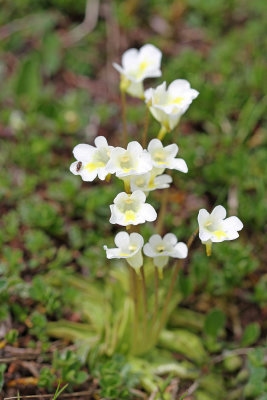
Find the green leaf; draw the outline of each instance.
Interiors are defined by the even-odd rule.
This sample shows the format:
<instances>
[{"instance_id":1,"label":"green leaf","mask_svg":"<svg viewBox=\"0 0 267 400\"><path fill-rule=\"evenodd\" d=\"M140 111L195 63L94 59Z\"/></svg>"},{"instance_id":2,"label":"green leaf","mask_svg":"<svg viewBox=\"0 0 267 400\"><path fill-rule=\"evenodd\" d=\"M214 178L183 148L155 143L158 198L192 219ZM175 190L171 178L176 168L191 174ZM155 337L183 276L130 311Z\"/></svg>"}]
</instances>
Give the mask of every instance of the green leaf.
<instances>
[{"instance_id":1,"label":"green leaf","mask_svg":"<svg viewBox=\"0 0 267 400\"><path fill-rule=\"evenodd\" d=\"M7 287L8 283L7 279L3 278L1 278L0 281L0 293L4 291Z\"/></svg>"},{"instance_id":2,"label":"green leaf","mask_svg":"<svg viewBox=\"0 0 267 400\"><path fill-rule=\"evenodd\" d=\"M1 364L0 367L0 391L1 391L4 384L4 373L6 368L6 364Z\"/></svg>"},{"instance_id":3,"label":"green leaf","mask_svg":"<svg viewBox=\"0 0 267 400\"><path fill-rule=\"evenodd\" d=\"M206 334L215 338L219 335L220 331L224 328L225 322L226 319L224 314L221 310L217 309L213 309L207 316L204 325L204 331Z\"/></svg>"},{"instance_id":4,"label":"green leaf","mask_svg":"<svg viewBox=\"0 0 267 400\"><path fill-rule=\"evenodd\" d=\"M255 343L258 339L261 331L260 326L257 322L255 322L246 326L241 342L241 345L244 346L249 346Z\"/></svg>"},{"instance_id":5,"label":"green leaf","mask_svg":"<svg viewBox=\"0 0 267 400\"><path fill-rule=\"evenodd\" d=\"M61 52L60 54L61 47L61 43L59 38L57 34L55 33L47 33L44 38L43 41L42 56L43 66L45 73L49 76L50 76L56 73L60 67L61 61Z\"/></svg>"},{"instance_id":6,"label":"green leaf","mask_svg":"<svg viewBox=\"0 0 267 400\"><path fill-rule=\"evenodd\" d=\"M20 101L27 106L31 108L35 105L36 101L37 101L41 91L41 84L40 63L40 59L37 53L33 53L30 57L23 61L18 72L18 74L15 86L15 91Z\"/></svg>"},{"instance_id":7,"label":"green leaf","mask_svg":"<svg viewBox=\"0 0 267 400\"><path fill-rule=\"evenodd\" d=\"M77 384L81 384L85 382L88 378L88 374L84 371L78 371L75 378L77 379L75 379L77 383Z\"/></svg>"},{"instance_id":8,"label":"green leaf","mask_svg":"<svg viewBox=\"0 0 267 400\"><path fill-rule=\"evenodd\" d=\"M173 351L177 352L184 355L190 359L198 363L202 363L206 359L207 355L204 348L201 340L198 335L196 335L186 330L180 329L169 331L165 330L161 332L159 340L159 345L164 348Z\"/></svg>"}]
</instances>

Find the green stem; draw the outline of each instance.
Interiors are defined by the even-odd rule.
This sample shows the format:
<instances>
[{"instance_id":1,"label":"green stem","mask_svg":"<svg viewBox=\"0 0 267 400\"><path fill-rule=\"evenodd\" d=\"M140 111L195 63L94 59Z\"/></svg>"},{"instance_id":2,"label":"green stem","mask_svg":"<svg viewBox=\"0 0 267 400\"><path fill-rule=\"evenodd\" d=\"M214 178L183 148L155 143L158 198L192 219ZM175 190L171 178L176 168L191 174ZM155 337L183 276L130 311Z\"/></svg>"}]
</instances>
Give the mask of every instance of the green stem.
<instances>
[{"instance_id":1,"label":"green stem","mask_svg":"<svg viewBox=\"0 0 267 400\"><path fill-rule=\"evenodd\" d=\"M147 105L146 109L145 120L143 133L142 140L142 145L144 149L147 145L147 137L149 122L149 117L150 115L149 108Z\"/></svg>"},{"instance_id":2,"label":"green stem","mask_svg":"<svg viewBox=\"0 0 267 400\"><path fill-rule=\"evenodd\" d=\"M124 187L125 191L127 194L131 194L130 179L126 177L123 181L124 183Z\"/></svg>"},{"instance_id":3,"label":"green stem","mask_svg":"<svg viewBox=\"0 0 267 400\"><path fill-rule=\"evenodd\" d=\"M135 351L137 344L138 334L139 324L138 299L138 295L137 278L135 270L131 267L129 265L129 283L131 290L131 294L133 299L134 307L134 314L133 335L133 339L132 344L133 342L132 348L133 352Z\"/></svg>"},{"instance_id":4,"label":"green stem","mask_svg":"<svg viewBox=\"0 0 267 400\"><path fill-rule=\"evenodd\" d=\"M154 270L154 274L155 292L154 309L152 324L152 328L154 325L157 317L158 311L158 289L159 277L158 270L155 266Z\"/></svg>"},{"instance_id":5,"label":"green stem","mask_svg":"<svg viewBox=\"0 0 267 400\"><path fill-rule=\"evenodd\" d=\"M207 256L211 256L212 250L212 241L208 241L205 243L206 247L206 252Z\"/></svg>"},{"instance_id":6,"label":"green stem","mask_svg":"<svg viewBox=\"0 0 267 400\"><path fill-rule=\"evenodd\" d=\"M148 310L147 297L146 282L145 277L144 268L142 265L141 270L142 290L143 294L144 311L143 315L144 317L143 321L144 333L144 337L146 341L147 333L147 326Z\"/></svg>"},{"instance_id":7,"label":"green stem","mask_svg":"<svg viewBox=\"0 0 267 400\"><path fill-rule=\"evenodd\" d=\"M123 146L126 148L128 141L127 123L126 110L126 98L125 91L123 90L121 90L121 97L122 113L123 131Z\"/></svg>"},{"instance_id":8,"label":"green stem","mask_svg":"<svg viewBox=\"0 0 267 400\"><path fill-rule=\"evenodd\" d=\"M167 129L163 126L161 126L161 128L158 134L157 138L162 141L164 138L167 132Z\"/></svg>"},{"instance_id":9,"label":"green stem","mask_svg":"<svg viewBox=\"0 0 267 400\"><path fill-rule=\"evenodd\" d=\"M173 274L171 282L166 298L163 308L162 313L159 324L157 335L160 333L163 327L166 322L166 320L168 308L173 292L177 277L181 267L183 267L184 264L186 259L181 260L180 258L177 262L173 272ZM198 232L198 228L197 228L190 237L187 243L188 250L189 250Z\"/></svg>"},{"instance_id":10,"label":"green stem","mask_svg":"<svg viewBox=\"0 0 267 400\"><path fill-rule=\"evenodd\" d=\"M162 234L163 225L164 221L164 218L166 214L166 212L168 201L169 188L165 189L164 188L163 194L161 198L161 202L159 215L158 217L156 231L157 229L158 234Z\"/></svg>"}]
</instances>

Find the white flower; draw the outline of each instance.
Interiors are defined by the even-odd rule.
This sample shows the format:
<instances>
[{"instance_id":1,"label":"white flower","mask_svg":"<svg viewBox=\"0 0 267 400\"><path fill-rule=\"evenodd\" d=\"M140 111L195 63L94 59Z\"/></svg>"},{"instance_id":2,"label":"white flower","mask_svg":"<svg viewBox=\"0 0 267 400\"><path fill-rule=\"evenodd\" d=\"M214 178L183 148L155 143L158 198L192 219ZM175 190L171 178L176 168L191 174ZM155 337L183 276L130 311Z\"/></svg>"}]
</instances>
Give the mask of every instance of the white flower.
<instances>
[{"instance_id":1,"label":"white flower","mask_svg":"<svg viewBox=\"0 0 267 400\"><path fill-rule=\"evenodd\" d=\"M210 255L210 247L212 242L221 242L225 240L231 240L235 239L239 237L238 231L240 231L243 227L243 225L239 218L233 216L225 219L226 215L226 211L224 207L218 204L213 210L210 215L207 210L203 209L200 210L198 215L199 231L199 237L203 244L208 244L207 251Z\"/></svg>"},{"instance_id":2,"label":"white flower","mask_svg":"<svg viewBox=\"0 0 267 400\"><path fill-rule=\"evenodd\" d=\"M107 246L103 246L106 252L107 259L120 258L125 258L129 265L138 271L143 264L143 257L141 251L144 243L144 239L140 234L136 233L131 233L130 235L126 232L119 232L115 237L115 243L117 248L108 249Z\"/></svg>"},{"instance_id":3,"label":"white flower","mask_svg":"<svg viewBox=\"0 0 267 400\"><path fill-rule=\"evenodd\" d=\"M138 175L146 173L152 169L152 163L150 155L147 153L137 141L134 141L129 143L126 150L120 147L117 147L112 150L110 154L110 159L106 166L107 173L116 173L116 176L121 178L132 175Z\"/></svg>"},{"instance_id":4,"label":"white flower","mask_svg":"<svg viewBox=\"0 0 267 400\"><path fill-rule=\"evenodd\" d=\"M180 171L186 173L188 172L188 168L185 161L180 158L174 158L177 154L179 149L177 145L173 144L163 147L162 142L158 139L152 139L148 146L148 151L151 157L153 166L157 168L164 168L175 169Z\"/></svg>"},{"instance_id":5,"label":"white flower","mask_svg":"<svg viewBox=\"0 0 267 400\"><path fill-rule=\"evenodd\" d=\"M146 78L158 77L161 76L160 66L162 54L161 51L154 46L150 44L146 44L138 50L133 48L128 50L123 54L122 59L122 67L115 63L113 63L114 68L120 72L121 76L121 89L126 91L131 95L135 97L143 98L144 94L143 85L143 80Z\"/></svg>"},{"instance_id":6,"label":"white flower","mask_svg":"<svg viewBox=\"0 0 267 400\"><path fill-rule=\"evenodd\" d=\"M152 114L161 124L164 128L168 131L172 130L178 123L181 116L185 113L192 101L194 99L198 96L199 92L191 88L189 82L185 80L181 79L177 79L171 83L166 90L166 82L164 82L155 89L151 88L145 91L145 98L148 105Z\"/></svg>"},{"instance_id":7,"label":"white flower","mask_svg":"<svg viewBox=\"0 0 267 400\"><path fill-rule=\"evenodd\" d=\"M145 255L152 258L154 263L159 269L160 272L162 272L162 268L168 263L169 257L178 258L182 259L187 257L188 251L187 245L182 242L178 242L177 237L171 233L167 233L163 238L157 234L151 236L148 243L146 243L143 250Z\"/></svg>"},{"instance_id":8,"label":"white flower","mask_svg":"<svg viewBox=\"0 0 267 400\"><path fill-rule=\"evenodd\" d=\"M98 176L101 181L105 179L109 172L108 173L106 169L106 165L110 158L110 154L114 146L109 146L105 137L101 136L95 138L95 147L87 144L80 144L74 147L73 152L74 156L77 161L71 164L70 169L71 172L76 175L80 175L84 181L92 181Z\"/></svg>"},{"instance_id":9,"label":"white flower","mask_svg":"<svg viewBox=\"0 0 267 400\"><path fill-rule=\"evenodd\" d=\"M132 192L139 189L146 193L157 189L162 189L169 188L172 181L172 180L171 176L166 174L157 176L151 171L146 174L134 176L133 175L130 179L130 187Z\"/></svg>"},{"instance_id":10,"label":"white flower","mask_svg":"<svg viewBox=\"0 0 267 400\"><path fill-rule=\"evenodd\" d=\"M139 190L135 190L131 195L124 192L120 193L115 197L113 205L110 205L111 213L110 223L114 224L118 224L123 226L140 224L146 221L154 221L157 216L155 209L149 204L145 203L146 197L144 193Z\"/></svg>"}]
</instances>

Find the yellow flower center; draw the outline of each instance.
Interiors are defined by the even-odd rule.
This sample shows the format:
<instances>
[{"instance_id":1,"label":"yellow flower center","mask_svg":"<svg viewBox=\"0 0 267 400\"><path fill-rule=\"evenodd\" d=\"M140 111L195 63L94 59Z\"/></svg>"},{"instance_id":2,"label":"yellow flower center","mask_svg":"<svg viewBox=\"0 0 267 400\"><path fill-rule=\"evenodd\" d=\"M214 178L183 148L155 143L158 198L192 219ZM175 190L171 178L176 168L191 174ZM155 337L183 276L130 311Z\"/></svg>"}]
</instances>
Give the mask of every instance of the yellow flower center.
<instances>
[{"instance_id":1,"label":"yellow flower center","mask_svg":"<svg viewBox=\"0 0 267 400\"><path fill-rule=\"evenodd\" d=\"M92 163L88 163L85 165L85 169L86 169L90 172L91 172L98 168L104 167L106 165L102 162L90 162Z\"/></svg>"},{"instance_id":2,"label":"yellow flower center","mask_svg":"<svg viewBox=\"0 0 267 400\"><path fill-rule=\"evenodd\" d=\"M129 198L125 200L125 203L130 204L134 203L132 202L134 201L130 198Z\"/></svg>"},{"instance_id":3,"label":"yellow flower center","mask_svg":"<svg viewBox=\"0 0 267 400\"><path fill-rule=\"evenodd\" d=\"M152 189L156 187L154 183L154 179L156 178L152 177L151 178L149 182L148 187L150 189Z\"/></svg>"},{"instance_id":4,"label":"yellow flower center","mask_svg":"<svg viewBox=\"0 0 267 400\"><path fill-rule=\"evenodd\" d=\"M166 156L164 151L159 150L154 153L154 157L153 157L156 162L158 163L156 164L162 165L160 164L165 164Z\"/></svg>"},{"instance_id":5,"label":"yellow flower center","mask_svg":"<svg viewBox=\"0 0 267 400\"><path fill-rule=\"evenodd\" d=\"M138 71L136 75L137 80L138 79L142 78L144 72L151 63L152 62L146 61L148 60L143 60L139 65Z\"/></svg>"},{"instance_id":6,"label":"yellow flower center","mask_svg":"<svg viewBox=\"0 0 267 400\"><path fill-rule=\"evenodd\" d=\"M144 71L149 65L150 63L146 60L145 60L141 62L139 67L140 71Z\"/></svg>"},{"instance_id":7,"label":"yellow flower center","mask_svg":"<svg viewBox=\"0 0 267 400\"><path fill-rule=\"evenodd\" d=\"M136 185L139 186L143 186L145 182L146 181L142 178L140 178L136 180Z\"/></svg>"},{"instance_id":8,"label":"yellow flower center","mask_svg":"<svg viewBox=\"0 0 267 400\"><path fill-rule=\"evenodd\" d=\"M182 102L183 98L179 97L176 98L170 101L170 104L180 104Z\"/></svg>"},{"instance_id":9,"label":"yellow flower center","mask_svg":"<svg viewBox=\"0 0 267 400\"><path fill-rule=\"evenodd\" d=\"M159 253L163 252L165 250L165 246L161 245L158 245L160 246L156 246L158 247L156 248Z\"/></svg>"},{"instance_id":10,"label":"yellow flower center","mask_svg":"<svg viewBox=\"0 0 267 400\"><path fill-rule=\"evenodd\" d=\"M136 220L135 213L131 210L127 210L125 213L125 222L127 223L131 221L135 221Z\"/></svg>"},{"instance_id":11,"label":"yellow flower center","mask_svg":"<svg viewBox=\"0 0 267 400\"><path fill-rule=\"evenodd\" d=\"M123 170L123 171L127 173L128 172L133 168L132 161L132 160L129 154L127 154L123 155L120 159L120 163L121 167Z\"/></svg>"},{"instance_id":12,"label":"yellow flower center","mask_svg":"<svg viewBox=\"0 0 267 400\"><path fill-rule=\"evenodd\" d=\"M225 234L226 233L220 230L216 230L218 231L214 231L213 233L219 240L224 237L227 237L227 235Z\"/></svg>"},{"instance_id":13,"label":"yellow flower center","mask_svg":"<svg viewBox=\"0 0 267 400\"><path fill-rule=\"evenodd\" d=\"M121 157L121 162L124 163L129 162L130 159L128 155L125 155Z\"/></svg>"}]
</instances>

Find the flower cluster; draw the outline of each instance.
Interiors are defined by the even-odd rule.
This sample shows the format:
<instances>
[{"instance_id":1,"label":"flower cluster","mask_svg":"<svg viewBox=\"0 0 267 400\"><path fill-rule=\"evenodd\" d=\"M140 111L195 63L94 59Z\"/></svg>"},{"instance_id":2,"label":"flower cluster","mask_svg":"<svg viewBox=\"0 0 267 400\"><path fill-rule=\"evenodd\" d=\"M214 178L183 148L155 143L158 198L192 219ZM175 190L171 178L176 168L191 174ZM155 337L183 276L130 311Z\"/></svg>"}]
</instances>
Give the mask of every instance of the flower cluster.
<instances>
[{"instance_id":1,"label":"flower cluster","mask_svg":"<svg viewBox=\"0 0 267 400\"><path fill-rule=\"evenodd\" d=\"M108 175L113 174L124 181L127 187L133 194L123 192L118 194L114 200L114 204L110 206L111 212L110 223L124 226L141 224L147 221L154 221L157 216L156 212L152 206L146 203L146 197L151 190L168 188L173 179L170 176L162 173L167 169L175 169L186 173L188 169L185 161L180 158L175 158L178 152L178 146L174 144L164 147L159 139L152 139L149 144L147 149L143 149L141 145L136 141L130 142L126 148L109 146L106 139L101 136L95 139L95 147L87 144L79 144L74 148L73 153L77 161L71 164L70 171L76 175L80 175L84 181L93 181L97 176L103 181Z\"/></svg>"},{"instance_id":2,"label":"flower cluster","mask_svg":"<svg viewBox=\"0 0 267 400\"><path fill-rule=\"evenodd\" d=\"M144 244L144 239L140 234L136 233L119 232L115 237L114 241L117 247L108 250L107 246L104 246L108 259L117 258L125 258L129 265L135 269L138 274L143 264L142 247L144 254L148 257L153 258L153 262L159 271L160 277L162 277L162 270L167 264L170 257L179 259L183 259L187 257L188 250L186 244L178 241L177 237L171 233L166 234L163 238L159 235L152 235L148 243Z\"/></svg>"},{"instance_id":3,"label":"flower cluster","mask_svg":"<svg viewBox=\"0 0 267 400\"><path fill-rule=\"evenodd\" d=\"M172 176L163 173L168 169L188 173L187 163L181 158L177 158L178 148L177 144L162 145L162 140L166 133L174 129L192 102L199 94L197 90L191 88L190 83L183 79L176 79L167 87L165 82L156 87L144 90L143 79L162 76L160 70L162 54L155 46L148 44L139 49L129 49L123 54L121 66L115 63L113 65L120 74L120 91L142 99L153 116L161 125L158 137L151 140L145 149L136 141L129 142L126 148L110 146L105 137L100 136L95 139L94 146L86 144L78 144L73 151L76 161L71 164L70 170L73 174L81 176L82 180L92 182L97 176L100 180L109 179L112 174L124 182L125 191L118 194L110 207L111 212L110 223L119 225L127 228L141 224L147 221L155 221L157 217L156 211L147 201L148 194L157 189L168 189L172 181ZM143 264L142 248L145 256L153 258L153 262L161 276L163 267L167 265L169 257L182 259L187 257L188 249L186 243L178 242L175 234L169 233L162 238L159 234L153 235L145 245L143 237L137 232L130 233L120 232L115 237L116 248L109 249L105 246L107 258L125 258L129 265L138 271ZM212 242L218 242L235 239L243 226L240 220L236 217L226 218L226 210L221 206L216 206L210 215L205 209L199 211L198 219L200 240L206 245L208 255L210 255Z\"/></svg>"}]
</instances>

